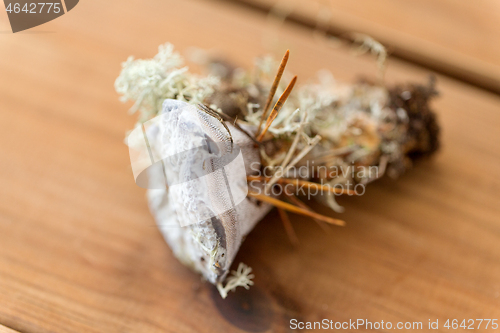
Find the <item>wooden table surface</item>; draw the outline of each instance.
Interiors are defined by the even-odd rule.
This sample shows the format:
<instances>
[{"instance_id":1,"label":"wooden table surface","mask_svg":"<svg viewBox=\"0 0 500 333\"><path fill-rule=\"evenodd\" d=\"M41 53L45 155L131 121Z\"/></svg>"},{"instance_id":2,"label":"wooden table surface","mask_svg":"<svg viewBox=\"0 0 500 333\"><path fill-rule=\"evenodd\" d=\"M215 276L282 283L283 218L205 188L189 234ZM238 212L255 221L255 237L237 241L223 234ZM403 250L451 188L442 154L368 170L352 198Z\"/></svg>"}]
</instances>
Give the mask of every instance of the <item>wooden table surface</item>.
<instances>
[{"instance_id":1,"label":"wooden table surface","mask_svg":"<svg viewBox=\"0 0 500 333\"><path fill-rule=\"evenodd\" d=\"M299 83L308 81L322 67L331 70L339 80L352 81L360 74L374 75L377 67L370 56L354 57L347 48L330 48L314 39L309 28L287 23L278 29L270 26L265 14L231 2L192 0L145 1L133 0L109 1L83 0L69 14L21 34L0 33L0 238L0 332L238 332L251 331L288 332L290 318L306 321L329 319L336 321L357 320L404 322L453 319L500 318L500 131L500 96L445 76L437 75L440 96L433 104L443 128L441 151L432 159L423 161L397 181L385 179L370 185L365 196L340 199L347 212L337 216L348 222L347 226L325 232L308 219L292 216L302 245L293 249L274 211L249 234L236 259L254 268L256 285L248 292L242 289L223 302L212 287L177 261L161 237L148 210L144 191L134 184L123 139L135 120L126 113L129 106L121 104L112 86L127 56L152 57L160 44L170 40L182 51L191 46L212 49L249 68L254 57L269 52L279 56L287 47L291 51L289 70L299 76ZM424 82L430 70L391 58L386 78L388 83L412 80ZM0 13L0 31L10 30L5 12ZM329 210L318 207L326 215ZM439 332L449 331L441 326Z\"/></svg>"},{"instance_id":2,"label":"wooden table surface","mask_svg":"<svg viewBox=\"0 0 500 333\"><path fill-rule=\"evenodd\" d=\"M341 38L350 38L352 32L368 34L386 45L391 54L495 92L500 94L500 1L494 0L459 1L449 0L323 0L235 0L263 11L269 11L278 19L286 18L303 25L330 33Z\"/></svg>"}]
</instances>

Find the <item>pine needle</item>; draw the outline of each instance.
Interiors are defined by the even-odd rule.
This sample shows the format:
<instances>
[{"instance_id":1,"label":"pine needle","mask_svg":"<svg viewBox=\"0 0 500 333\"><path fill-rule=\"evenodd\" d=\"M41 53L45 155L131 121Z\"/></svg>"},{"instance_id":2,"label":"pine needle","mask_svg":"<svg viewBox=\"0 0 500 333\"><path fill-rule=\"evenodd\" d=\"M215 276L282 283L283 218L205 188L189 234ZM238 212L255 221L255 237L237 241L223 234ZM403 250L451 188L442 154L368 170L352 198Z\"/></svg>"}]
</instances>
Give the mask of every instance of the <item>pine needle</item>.
<instances>
[{"instance_id":1,"label":"pine needle","mask_svg":"<svg viewBox=\"0 0 500 333\"><path fill-rule=\"evenodd\" d=\"M279 85L280 81L285 69L289 56L289 50L287 50L281 61L280 66L274 80L267 99L264 109L263 108L261 119L258 127L257 134L260 133L263 122L263 121L267 116L267 112L271 104L277 89Z\"/></svg>"},{"instance_id":2,"label":"pine needle","mask_svg":"<svg viewBox=\"0 0 500 333\"><path fill-rule=\"evenodd\" d=\"M287 197L291 202L299 207L307 210L312 211L312 209L303 202L296 197L296 196L292 194L293 195L287 195ZM315 218L312 219L325 231L327 232L331 232L330 231L324 223L324 222L319 220Z\"/></svg>"},{"instance_id":3,"label":"pine needle","mask_svg":"<svg viewBox=\"0 0 500 333\"><path fill-rule=\"evenodd\" d=\"M258 200L265 202L282 209L298 214L307 216L312 217L330 224L341 226L346 226L344 221L332 218L310 211L301 208L263 194L256 193L249 191L248 196L256 198Z\"/></svg>"},{"instance_id":4,"label":"pine needle","mask_svg":"<svg viewBox=\"0 0 500 333\"><path fill-rule=\"evenodd\" d=\"M261 142L264 136L274 120L277 117L278 113L289 96L294 86L297 79L297 75L296 77L295 75L285 90L276 103L268 118L267 119L266 124L263 130L260 134L257 139L257 141Z\"/></svg>"}]
</instances>

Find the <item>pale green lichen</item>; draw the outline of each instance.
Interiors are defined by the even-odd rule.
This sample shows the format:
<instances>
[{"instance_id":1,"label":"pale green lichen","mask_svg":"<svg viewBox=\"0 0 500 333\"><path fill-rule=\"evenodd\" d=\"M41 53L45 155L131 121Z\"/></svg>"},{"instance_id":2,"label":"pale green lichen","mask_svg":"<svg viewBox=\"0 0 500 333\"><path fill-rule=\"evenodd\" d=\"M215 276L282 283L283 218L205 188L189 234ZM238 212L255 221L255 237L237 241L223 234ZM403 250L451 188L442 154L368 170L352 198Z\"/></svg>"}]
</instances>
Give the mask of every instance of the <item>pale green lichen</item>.
<instances>
[{"instance_id":1,"label":"pale green lichen","mask_svg":"<svg viewBox=\"0 0 500 333\"><path fill-rule=\"evenodd\" d=\"M232 275L226 279L226 283L225 287L221 282L217 283L217 288L222 298L225 299L230 291L235 291L236 288L240 286L248 290L250 286L254 284L252 280L255 275L251 274L252 268L248 266L243 263L240 263L236 271L232 271Z\"/></svg>"},{"instance_id":2,"label":"pale green lichen","mask_svg":"<svg viewBox=\"0 0 500 333\"><path fill-rule=\"evenodd\" d=\"M122 70L115 83L115 90L122 95L121 101L125 102L131 99L135 102L131 109L131 113L140 112L139 121L141 123L154 117L161 111L163 100L168 99L175 99L195 104L204 102L218 88L220 81L218 77L212 76L202 77L188 72L188 67L183 67L184 61L179 53L175 52L172 44L167 43L159 47L159 52L154 58L145 60L140 59L136 60L132 57L122 64Z\"/></svg>"},{"instance_id":3,"label":"pale green lichen","mask_svg":"<svg viewBox=\"0 0 500 333\"><path fill-rule=\"evenodd\" d=\"M388 56L387 49L379 42L373 38L367 35L359 33L352 34L354 40L354 44L358 44L359 46L356 52L358 55L363 54L369 52L376 57L377 61L378 73L378 80L383 81L386 65L386 61Z\"/></svg>"}]
</instances>

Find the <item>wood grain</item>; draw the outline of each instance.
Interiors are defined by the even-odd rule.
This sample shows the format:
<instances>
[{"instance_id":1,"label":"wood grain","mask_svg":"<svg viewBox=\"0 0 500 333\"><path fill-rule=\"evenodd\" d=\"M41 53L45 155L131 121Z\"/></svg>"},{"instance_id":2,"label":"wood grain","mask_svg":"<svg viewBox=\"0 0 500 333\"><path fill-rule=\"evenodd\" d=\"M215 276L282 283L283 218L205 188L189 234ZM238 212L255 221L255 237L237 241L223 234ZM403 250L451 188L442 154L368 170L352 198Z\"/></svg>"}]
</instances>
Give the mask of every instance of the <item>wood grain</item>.
<instances>
[{"instance_id":1,"label":"wood grain","mask_svg":"<svg viewBox=\"0 0 500 333\"><path fill-rule=\"evenodd\" d=\"M500 3L495 0L461 1L449 0L411 0L407 1L391 0L382 0L378 1L362 0L238 0L255 8L274 13L279 17L285 15L295 22L328 31L334 35L349 39L351 33L358 32L370 35L387 46L393 55L427 67L445 74L490 90L500 94Z\"/></svg>"},{"instance_id":2,"label":"wood grain","mask_svg":"<svg viewBox=\"0 0 500 333\"><path fill-rule=\"evenodd\" d=\"M316 71L327 67L339 80L352 80L359 74L375 74L376 66L370 57L354 58L346 48L332 49L312 39L310 30L286 24L278 33L278 42L267 48L270 34L265 16L228 3L184 0L149 2L135 0L107 1L83 0L69 14L25 33L0 34L0 184L0 324L20 332L198 332L289 331L289 319L342 321L360 318L376 321L419 321L473 318L498 318L500 311L500 233L499 212L500 173L499 164L500 97L438 74L440 97L434 104L443 127L443 150L432 160L423 161L398 181L383 180L372 185L364 196L340 200L347 212L337 216L316 205L319 211L347 221L347 226L326 233L307 217L291 216L301 244L297 250L291 247L276 212L271 213L247 238L237 258L255 269L255 286L248 292L242 289L222 303L213 288L179 263L173 256L155 226L146 204L143 190L134 185L123 135L134 123L112 87L122 62L129 56L153 57L159 44L170 41L183 50L193 45L212 49L245 66L251 66L254 56L270 52L278 57L290 48L289 70L299 76L298 85L313 77ZM386 81L425 80L429 72L397 60L390 60ZM0 31L9 30L4 12L0 18Z\"/></svg>"}]
</instances>

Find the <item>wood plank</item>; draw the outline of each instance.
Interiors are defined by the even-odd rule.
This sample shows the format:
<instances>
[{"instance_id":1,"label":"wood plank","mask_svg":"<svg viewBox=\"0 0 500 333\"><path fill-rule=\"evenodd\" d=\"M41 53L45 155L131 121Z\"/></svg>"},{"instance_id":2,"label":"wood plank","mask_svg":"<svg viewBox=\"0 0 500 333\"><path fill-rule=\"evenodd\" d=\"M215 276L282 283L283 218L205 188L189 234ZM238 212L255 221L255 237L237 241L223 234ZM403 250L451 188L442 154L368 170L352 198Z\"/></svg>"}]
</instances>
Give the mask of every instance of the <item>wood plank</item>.
<instances>
[{"instance_id":1,"label":"wood plank","mask_svg":"<svg viewBox=\"0 0 500 333\"><path fill-rule=\"evenodd\" d=\"M367 0L312 0L308 1L292 0L239 0L240 2L265 11L270 11L279 15L287 15L292 20L313 28L319 26L340 37L350 39L349 33L358 32L368 34L386 45L393 55L500 94L500 6L498 1L493 0L465 1L443 0L412 0L408 1L388 0L373 1Z\"/></svg>"},{"instance_id":2,"label":"wood plank","mask_svg":"<svg viewBox=\"0 0 500 333\"><path fill-rule=\"evenodd\" d=\"M9 328L2 325L0 325L0 333L15 333L18 331L15 331Z\"/></svg>"},{"instance_id":3,"label":"wood plank","mask_svg":"<svg viewBox=\"0 0 500 333\"><path fill-rule=\"evenodd\" d=\"M133 183L123 134L135 123L118 101L112 85L120 70L119 63L131 55L151 57L159 44L169 40L183 50L191 46L213 48L248 67L255 56L270 51L280 56L285 48L291 48L290 70L299 75L299 85L321 68L331 69L340 80L352 80L359 74L375 74L375 64L370 57L354 58L347 49L331 49L312 40L308 30L286 24L279 33L280 42L268 50L261 41L269 34L265 16L228 4L186 0L182 1L145 2L137 0L103 1L82 1L67 15L34 29L34 33L0 34L0 157L2 190L0 196L0 324L21 332L242 332L248 329L287 332L289 319L318 320L325 318L337 321L364 318L374 321L422 321L453 318L492 318L500 311L500 234L498 196L500 187L499 152L500 97L438 75L438 86L442 96L434 103L443 125L443 150L435 159L423 162L397 182L386 180L373 184L363 197L342 199L347 212L341 216L349 225L325 233L307 218L291 216L302 246L292 249L276 213L271 213L247 238L237 259L250 265L256 274L255 285L248 293L244 290L222 302L213 288L179 263L168 249L149 214L143 191ZM389 62L387 81L425 80L428 72L394 59ZM240 306L247 296L257 304L246 311ZM7 18L0 15L0 30L8 30Z\"/></svg>"}]
</instances>

